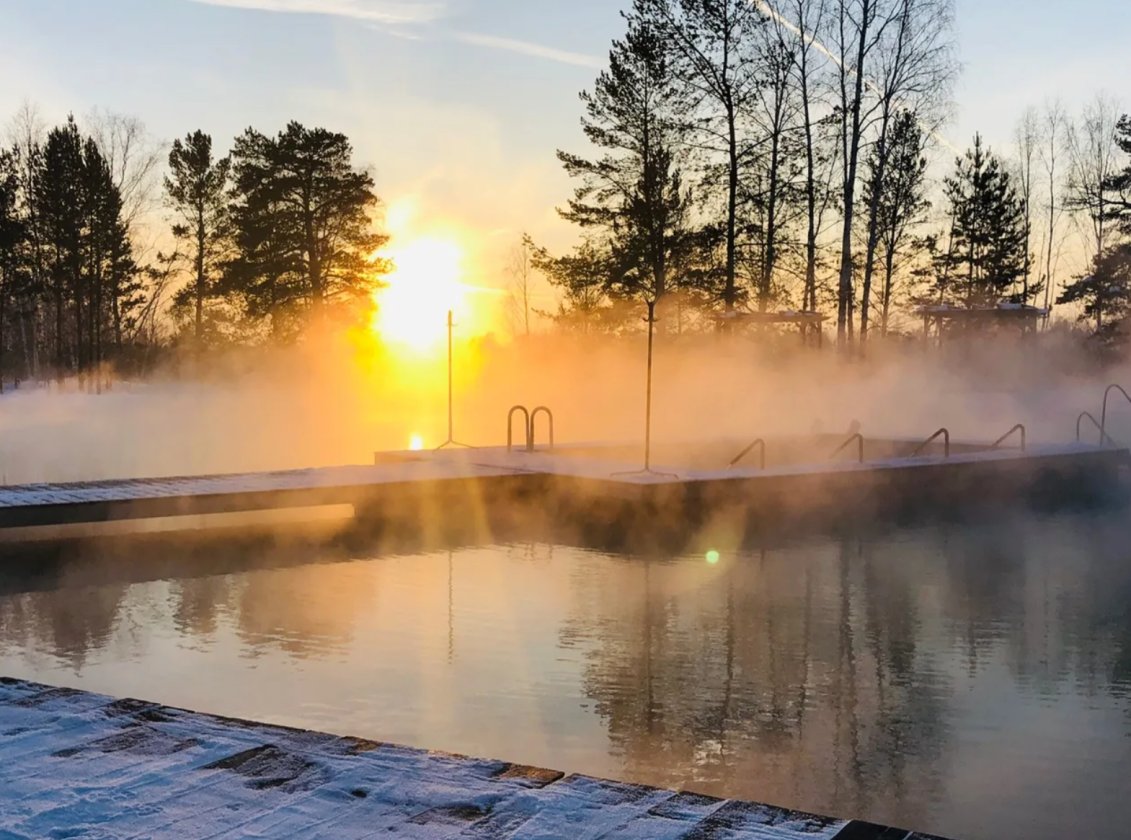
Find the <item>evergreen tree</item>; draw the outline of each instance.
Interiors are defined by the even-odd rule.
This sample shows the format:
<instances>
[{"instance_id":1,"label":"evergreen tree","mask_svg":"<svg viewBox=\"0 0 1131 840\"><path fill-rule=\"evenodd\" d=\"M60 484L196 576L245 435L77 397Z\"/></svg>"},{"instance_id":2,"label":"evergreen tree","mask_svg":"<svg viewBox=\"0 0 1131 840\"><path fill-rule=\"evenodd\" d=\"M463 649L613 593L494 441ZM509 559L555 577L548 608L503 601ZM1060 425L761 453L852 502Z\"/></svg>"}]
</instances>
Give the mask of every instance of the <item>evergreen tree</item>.
<instances>
[{"instance_id":1,"label":"evergreen tree","mask_svg":"<svg viewBox=\"0 0 1131 840\"><path fill-rule=\"evenodd\" d=\"M347 137L320 128L309 129L293 121L274 139L250 129L237 140L233 149L234 201L231 209L238 251L225 288L239 290L249 313L255 315L309 312L320 318L329 303L348 305L371 290L387 266L373 255L388 239L374 232L371 214L379 204L370 174L352 168L352 147Z\"/></svg>"},{"instance_id":2,"label":"evergreen tree","mask_svg":"<svg viewBox=\"0 0 1131 840\"><path fill-rule=\"evenodd\" d=\"M192 301L194 316L194 335L198 348L203 338L205 300L212 294L215 283L215 270L222 255L228 228L228 188L231 165L229 157L214 159L211 136L197 130L181 140L176 140L169 155L169 174L165 179L165 188L169 202L178 219L173 228L174 237L190 245L193 275L191 285L180 294L181 303Z\"/></svg>"},{"instance_id":3,"label":"evergreen tree","mask_svg":"<svg viewBox=\"0 0 1131 840\"><path fill-rule=\"evenodd\" d=\"M556 313L543 313L560 324L567 325L583 333L615 325L620 319L615 316L615 307L610 307L607 293L614 273L612 252L607 243L590 239L585 240L570 253L559 257L552 256L547 249L531 244L531 261L533 268L544 276L551 285L560 290L562 297Z\"/></svg>"},{"instance_id":4,"label":"evergreen tree","mask_svg":"<svg viewBox=\"0 0 1131 840\"><path fill-rule=\"evenodd\" d=\"M23 248L26 236L26 225L20 214L19 204L20 182L16 152L0 150L0 392L3 392L3 378L6 367L5 349L6 329L11 309L11 303L16 294L23 275Z\"/></svg>"},{"instance_id":5,"label":"evergreen tree","mask_svg":"<svg viewBox=\"0 0 1131 840\"><path fill-rule=\"evenodd\" d=\"M655 302L670 290L672 275L687 242L686 221L689 202L674 155L675 136L672 119L676 102L671 69L658 31L634 14L624 40L614 42L609 58L609 69L599 75L593 90L580 95L586 111L581 123L588 140L604 154L594 161L559 150L558 155L568 173L581 181L562 217L592 231L610 246L612 275L608 278L610 289L622 295L640 294Z\"/></svg>"},{"instance_id":6,"label":"evergreen tree","mask_svg":"<svg viewBox=\"0 0 1131 840\"><path fill-rule=\"evenodd\" d=\"M1026 265L1026 231L1023 205L1013 186L1009 175L998 158L985 148L979 134L972 149L956 161L956 173L946 180L945 191L951 206L952 238L950 249L943 257L943 294L952 296L968 305L993 305L1007 297L1022 303L1023 293L1012 293L1016 283L1023 277Z\"/></svg>"},{"instance_id":7,"label":"evergreen tree","mask_svg":"<svg viewBox=\"0 0 1131 840\"><path fill-rule=\"evenodd\" d=\"M1108 195L1109 217L1118 224L1120 230L1123 234L1131 236L1131 115L1122 115L1116 126L1115 145L1127 160L1125 167L1107 179L1104 184L1104 190Z\"/></svg>"},{"instance_id":8,"label":"evergreen tree","mask_svg":"<svg viewBox=\"0 0 1131 840\"><path fill-rule=\"evenodd\" d=\"M1127 338L1122 333L1123 322L1131 315L1131 244L1124 243L1112 247L1095 261L1092 272L1068 285L1057 299L1057 304L1079 303L1084 304L1079 318L1083 321L1095 321L1095 335L1108 342Z\"/></svg>"},{"instance_id":9,"label":"evergreen tree","mask_svg":"<svg viewBox=\"0 0 1131 840\"><path fill-rule=\"evenodd\" d=\"M68 298L81 286L82 261L83 201L82 197L83 169L82 140L75 119L71 116L65 125L52 129L37 160L32 188L43 252L45 291L49 296L53 319L54 364L56 375L60 376L70 367L65 336Z\"/></svg>"}]
</instances>

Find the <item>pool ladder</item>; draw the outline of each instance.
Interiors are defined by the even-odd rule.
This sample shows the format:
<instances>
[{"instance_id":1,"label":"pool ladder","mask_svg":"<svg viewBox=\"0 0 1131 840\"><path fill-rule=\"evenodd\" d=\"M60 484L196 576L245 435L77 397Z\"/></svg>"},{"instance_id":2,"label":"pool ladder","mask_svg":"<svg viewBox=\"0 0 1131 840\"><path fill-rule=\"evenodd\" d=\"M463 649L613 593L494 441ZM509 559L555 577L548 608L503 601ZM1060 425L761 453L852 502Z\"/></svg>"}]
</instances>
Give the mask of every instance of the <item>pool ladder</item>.
<instances>
[{"instance_id":1,"label":"pool ladder","mask_svg":"<svg viewBox=\"0 0 1131 840\"><path fill-rule=\"evenodd\" d=\"M535 448L536 421L539 416L545 414L548 424L549 449L553 450L555 446L555 429L554 416L551 410L545 406L538 406L531 411L525 405L515 405L509 411L507 417L507 452L514 451L514 419L517 414L522 414L524 419L525 447L525 452L533 452Z\"/></svg>"}]
</instances>

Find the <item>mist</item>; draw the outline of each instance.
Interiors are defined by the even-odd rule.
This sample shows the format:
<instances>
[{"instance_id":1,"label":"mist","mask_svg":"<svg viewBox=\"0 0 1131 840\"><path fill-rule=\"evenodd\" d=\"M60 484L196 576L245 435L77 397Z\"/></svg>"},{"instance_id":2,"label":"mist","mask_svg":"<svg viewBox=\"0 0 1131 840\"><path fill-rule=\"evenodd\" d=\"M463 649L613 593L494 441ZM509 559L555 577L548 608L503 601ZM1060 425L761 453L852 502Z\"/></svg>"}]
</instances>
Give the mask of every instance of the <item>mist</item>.
<instances>
[{"instance_id":1,"label":"mist","mask_svg":"<svg viewBox=\"0 0 1131 840\"><path fill-rule=\"evenodd\" d=\"M9 391L0 400L0 472L6 484L229 473L371 463L375 451L407 450L414 436L433 449L447 438L447 370L443 350L416 356L381 347L375 337L336 332L291 348L218 358L190 379L173 368L144 381L117 381L97 395L82 389L78 381ZM1077 415L1086 410L1098 416L1104 386L1129 379L1126 364L1101 369L1055 331L1026 339L988 336L976 343L953 342L943 347L872 342L866 361L801 347L794 335L658 334L655 351L653 437L658 443L699 443L846 431L857 424L865 436L921 440L945 425L957 441L990 442L1016 423L1025 423L1033 442L1073 441ZM483 338L457 342L454 351L454 434L459 443L495 447L505 442L507 413L512 405L547 406L555 413L557 442L643 444L646 339L641 333L614 337L542 332L519 340ZM1113 404L1110 422L1113 437L1131 426L1131 412ZM1097 430L1084 426L1085 441L1094 439Z\"/></svg>"}]
</instances>

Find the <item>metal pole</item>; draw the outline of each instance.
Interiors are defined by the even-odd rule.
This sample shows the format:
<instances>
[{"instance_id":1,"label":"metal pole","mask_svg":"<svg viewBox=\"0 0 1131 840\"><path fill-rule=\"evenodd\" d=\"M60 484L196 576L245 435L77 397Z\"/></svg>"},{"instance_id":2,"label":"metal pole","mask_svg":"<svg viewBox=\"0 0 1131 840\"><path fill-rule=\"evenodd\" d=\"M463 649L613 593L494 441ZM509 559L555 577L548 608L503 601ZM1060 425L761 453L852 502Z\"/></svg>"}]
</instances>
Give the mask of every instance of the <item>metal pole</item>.
<instances>
[{"instance_id":1,"label":"metal pole","mask_svg":"<svg viewBox=\"0 0 1131 840\"><path fill-rule=\"evenodd\" d=\"M453 329L454 325L453 311L449 309L447 313L448 359L448 436L446 441L436 449L441 450L451 447L474 448L454 440L454 397L453 374Z\"/></svg>"},{"instance_id":2,"label":"metal pole","mask_svg":"<svg viewBox=\"0 0 1131 840\"><path fill-rule=\"evenodd\" d=\"M647 369L646 400L645 458L644 467L646 471L650 470L651 425L652 415L652 389L653 367L653 338L655 318L655 301L651 300L648 303L648 346Z\"/></svg>"},{"instance_id":3,"label":"metal pole","mask_svg":"<svg viewBox=\"0 0 1131 840\"><path fill-rule=\"evenodd\" d=\"M454 442L453 382L453 313L450 308L447 313L448 364L448 428L449 432L447 442L450 443Z\"/></svg>"}]
</instances>

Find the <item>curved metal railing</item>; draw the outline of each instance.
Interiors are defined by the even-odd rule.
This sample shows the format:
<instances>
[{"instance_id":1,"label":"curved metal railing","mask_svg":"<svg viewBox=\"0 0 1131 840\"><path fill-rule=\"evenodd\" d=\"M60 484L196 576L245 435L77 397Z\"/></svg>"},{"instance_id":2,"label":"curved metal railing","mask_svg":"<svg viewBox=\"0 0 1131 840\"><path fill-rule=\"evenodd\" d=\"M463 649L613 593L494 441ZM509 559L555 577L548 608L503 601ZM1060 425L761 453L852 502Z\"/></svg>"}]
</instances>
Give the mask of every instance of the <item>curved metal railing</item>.
<instances>
[{"instance_id":1,"label":"curved metal railing","mask_svg":"<svg viewBox=\"0 0 1131 840\"><path fill-rule=\"evenodd\" d=\"M929 446L935 441L941 437L944 439L944 457L949 459L951 450L950 447L950 434L948 429L944 427L940 429L915 449L912 453L910 457L915 457L919 455Z\"/></svg>"},{"instance_id":2,"label":"curved metal railing","mask_svg":"<svg viewBox=\"0 0 1131 840\"><path fill-rule=\"evenodd\" d=\"M1109 400L1112 393L1116 391L1120 393L1126 398L1128 402L1131 402L1131 395L1121 386L1117 384L1112 384L1105 390L1100 425L1100 440L1101 446L1106 435L1106 425Z\"/></svg>"},{"instance_id":3,"label":"curved metal railing","mask_svg":"<svg viewBox=\"0 0 1131 840\"><path fill-rule=\"evenodd\" d=\"M759 438L744 449L728 464L728 468L734 468L749 454L757 447L760 452L760 469L765 470L766 464L766 444L763 438Z\"/></svg>"},{"instance_id":4,"label":"curved metal railing","mask_svg":"<svg viewBox=\"0 0 1131 840\"><path fill-rule=\"evenodd\" d=\"M1017 433L1020 432L1020 450L1024 453L1027 449L1027 433L1024 424L1017 424L990 446L990 450L996 450L1000 448L1002 444Z\"/></svg>"},{"instance_id":5,"label":"curved metal railing","mask_svg":"<svg viewBox=\"0 0 1131 840\"><path fill-rule=\"evenodd\" d=\"M538 406L530 413L529 420L528 451L533 451L535 444L536 421L540 414L545 414L548 421L549 443L549 449L553 450L555 445L554 418L552 411L547 406Z\"/></svg>"},{"instance_id":6,"label":"curved metal railing","mask_svg":"<svg viewBox=\"0 0 1131 840\"><path fill-rule=\"evenodd\" d=\"M1081 424L1084 419L1088 419L1100 432L1100 446L1104 445L1105 441L1109 446L1117 447L1120 445L1106 433L1103 428L1100 421L1095 418L1090 412L1084 411L1078 417L1076 423L1076 438L1077 442L1082 442Z\"/></svg>"},{"instance_id":7,"label":"curved metal railing","mask_svg":"<svg viewBox=\"0 0 1131 840\"><path fill-rule=\"evenodd\" d=\"M507 418L507 452L513 451L513 422L514 416L518 413L523 413L525 420L523 428L525 434L525 447L526 451L532 451L533 445L531 426L531 415L528 409L522 405L515 405L509 410Z\"/></svg>"},{"instance_id":8,"label":"curved metal railing","mask_svg":"<svg viewBox=\"0 0 1131 840\"><path fill-rule=\"evenodd\" d=\"M855 433L834 450L829 457L830 460L837 456L855 442L858 446L858 462L864 464L864 453L865 439L861 433Z\"/></svg>"}]
</instances>

